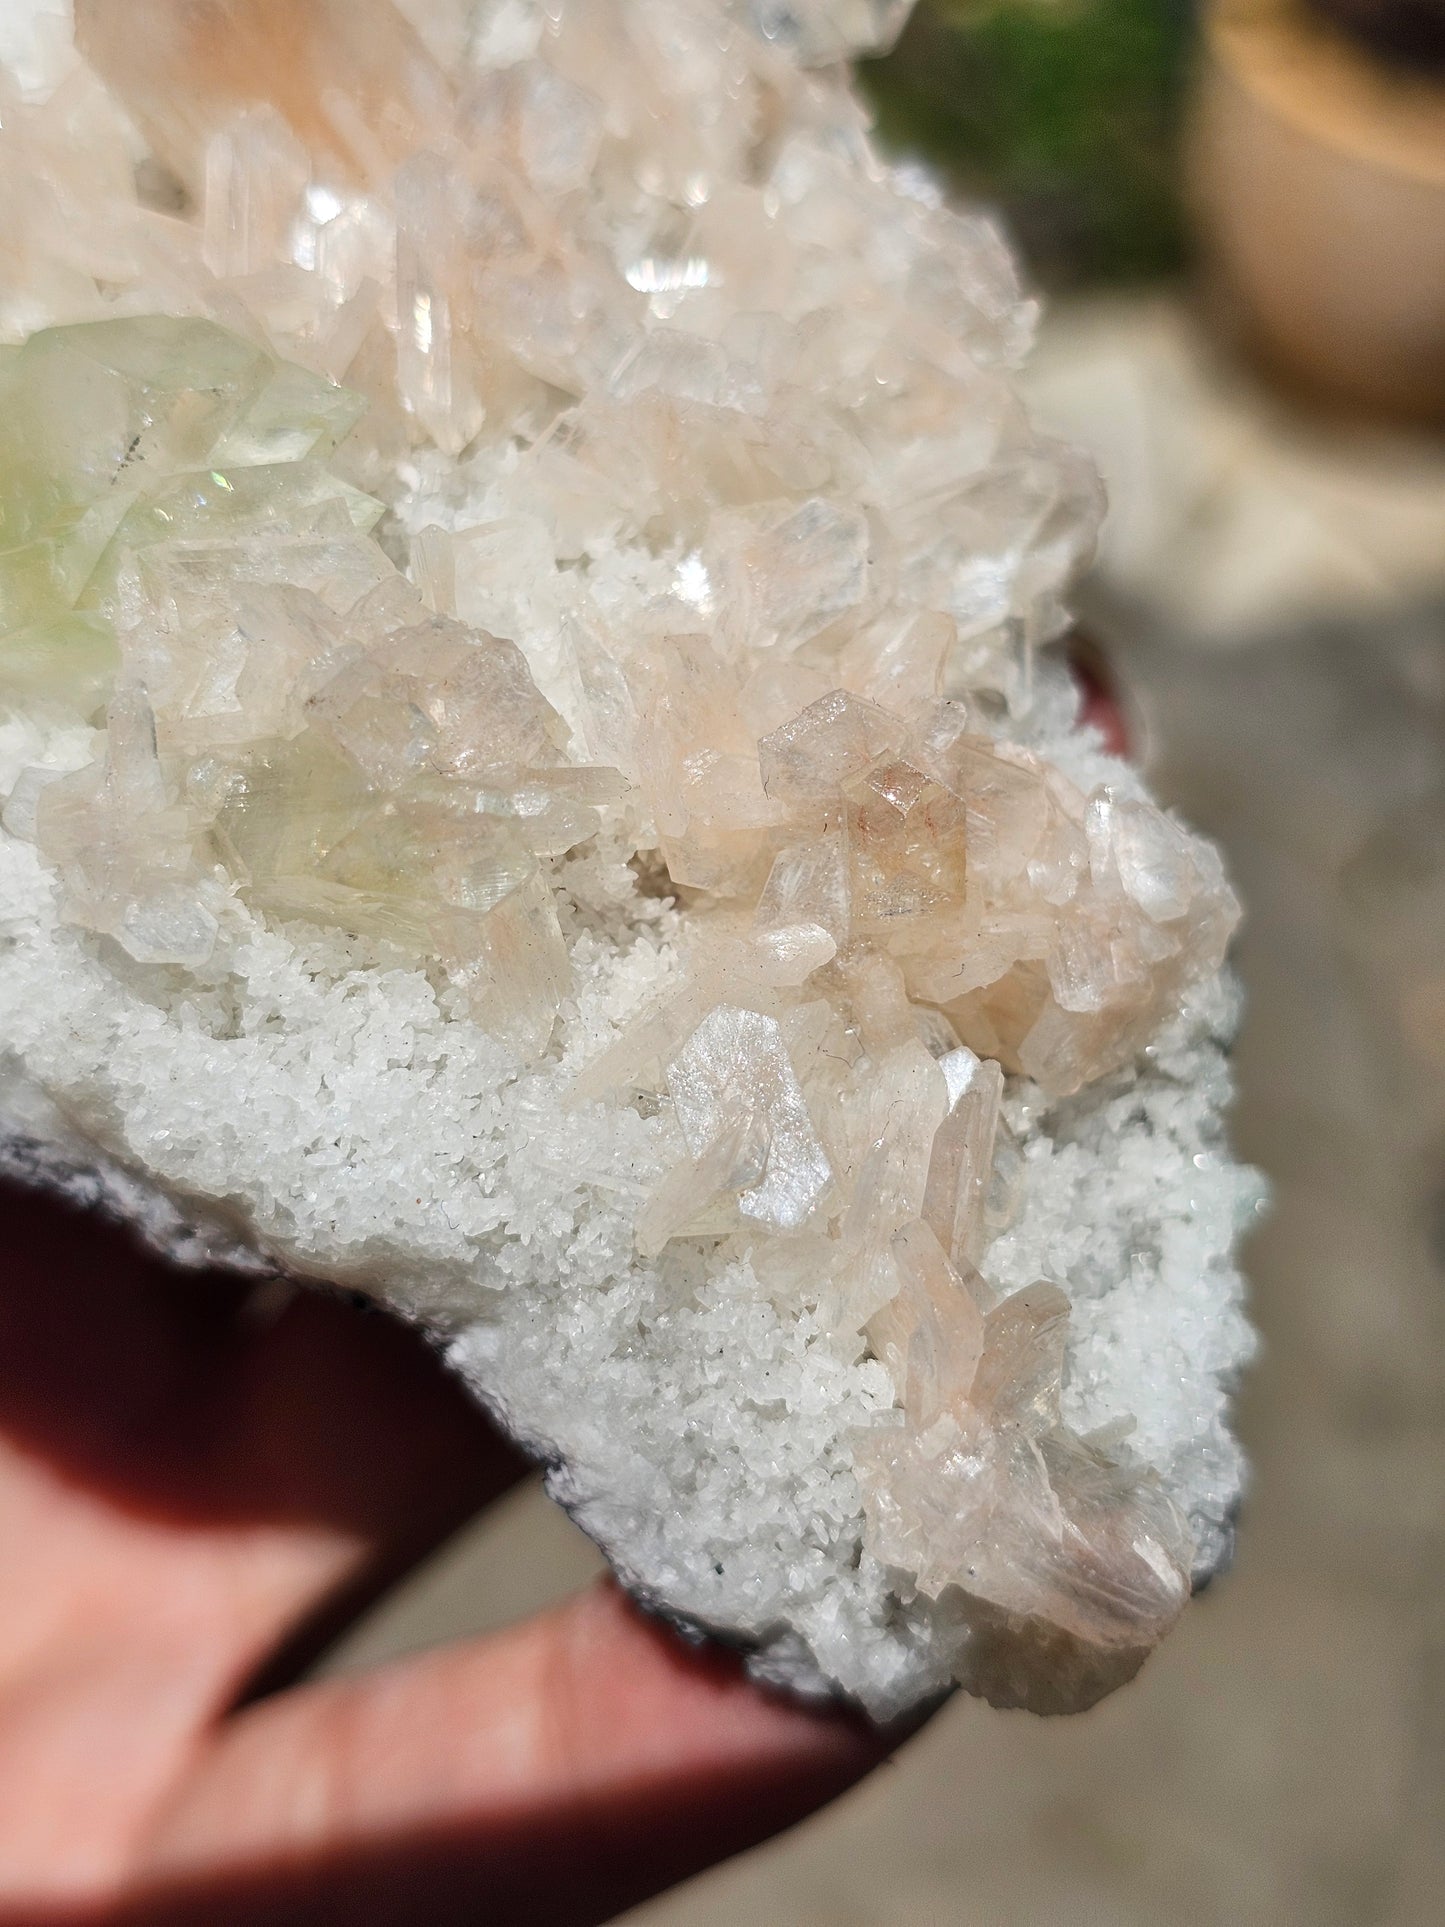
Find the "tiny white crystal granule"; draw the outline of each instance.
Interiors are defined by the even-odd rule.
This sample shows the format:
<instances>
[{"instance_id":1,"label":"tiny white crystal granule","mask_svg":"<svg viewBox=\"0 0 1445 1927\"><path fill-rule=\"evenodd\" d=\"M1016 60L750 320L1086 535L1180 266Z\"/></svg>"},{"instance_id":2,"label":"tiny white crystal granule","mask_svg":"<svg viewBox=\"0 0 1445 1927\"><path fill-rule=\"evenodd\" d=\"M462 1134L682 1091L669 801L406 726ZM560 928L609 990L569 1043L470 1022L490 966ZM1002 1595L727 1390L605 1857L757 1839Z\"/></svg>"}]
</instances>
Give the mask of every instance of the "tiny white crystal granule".
<instances>
[{"instance_id":1,"label":"tiny white crystal granule","mask_svg":"<svg viewBox=\"0 0 1445 1927\"><path fill-rule=\"evenodd\" d=\"M427 1328L644 1602L746 1648L757 1676L894 1717L958 1682L1003 1704L1075 1709L1130 1676L1227 1552L1243 1472L1226 1401L1252 1345L1231 1250L1260 1195L1223 1140L1233 999L1221 967L1238 912L1216 857L1075 723L1069 679L1048 652L1100 510L1088 465L1034 433L1011 385L1035 321L996 230L880 160L839 62L898 33L907 0L238 0L75 0L73 46L45 7L15 10L0 91L0 1165L119 1210L177 1258L288 1270L365 1289Z\"/></svg>"}]
</instances>

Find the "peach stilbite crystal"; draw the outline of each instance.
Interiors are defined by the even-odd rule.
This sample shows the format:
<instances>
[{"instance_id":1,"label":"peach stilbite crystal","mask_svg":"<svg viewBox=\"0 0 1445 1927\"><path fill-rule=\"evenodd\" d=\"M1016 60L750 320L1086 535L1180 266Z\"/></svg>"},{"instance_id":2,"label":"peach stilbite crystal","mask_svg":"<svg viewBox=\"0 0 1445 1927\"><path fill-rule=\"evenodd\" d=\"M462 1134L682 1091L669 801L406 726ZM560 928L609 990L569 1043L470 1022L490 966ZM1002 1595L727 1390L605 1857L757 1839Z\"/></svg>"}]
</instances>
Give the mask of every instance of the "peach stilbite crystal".
<instances>
[{"instance_id":1,"label":"peach stilbite crystal","mask_svg":"<svg viewBox=\"0 0 1445 1927\"><path fill-rule=\"evenodd\" d=\"M1103 1447L1073 1435L1059 1416L1069 1302L1055 1286L1040 1283L997 1302L976 1270L960 1274L924 1223L903 1228L894 1243L901 1290L870 1326L870 1335L899 1387L905 1425L891 1436L882 1429L861 1441L868 1547L888 1564L911 1573L921 1593L940 1598L953 1588L1005 1621L1038 1620L1055 1650L1057 1672L1047 1687L988 1676L991 1698L1046 1707L1084 1703L1129 1677L1177 1617L1187 1600L1190 1547L1187 1525L1152 1475L1121 1464Z\"/></svg>"},{"instance_id":2,"label":"peach stilbite crystal","mask_svg":"<svg viewBox=\"0 0 1445 1927\"><path fill-rule=\"evenodd\" d=\"M1130 1406L1089 1351L1110 1296L1038 1192L1107 1150L1112 1105L1144 1080L1165 1120L1180 1025L1199 1043L1237 911L1217 856L1072 729L1061 678L1046 656L1100 507L1088 465L1034 433L1010 386L1034 321L995 229L877 156L838 61L897 34L907 0L76 0L78 64L57 92L7 97L0 135L0 701L41 735L34 763L13 773L4 847L54 886L47 939L196 1038L254 1043L277 1033L243 987L310 945L332 960L311 975L411 1012L371 1066L374 1090L411 1075L431 1023L445 1036L411 1102L469 1062L453 1133L341 1255L296 1229L351 1154L334 1149L288 1186L209 1169L188 1190L253 1215L257 1241L288 1264L354 1277L444 1327L481 1395L558 1468L555 1479L640 1593L754 1647L762 1674L836 1686L886 1714L955 1677L1010 1703L1081 1705L1132 1671L1180 1610L1193 1561L1219 1563L1234 1458L1217 1416L1177 1415L1172 1478L1123 1443ZM729 1492L786 1486L787 1521L717 1557L692 1545L657 1468L744 1449ZM677 1442L623 1451L607 1428L604 1381L646 1429L631 1370L671 1373L685 1328L696 1372ZM549 1195L516 1231L469 1160L490 1132ZM1221 1224L1247 1191L1221 1158L1218 1194L1200 1264L1233 1290ZM37 1038L45 1091L85 1109ZM766 1415L776 1407L815 1442L802 1460ZM579 1361L607 1325L606 1363Z\"/></svg>"}]
</instances>

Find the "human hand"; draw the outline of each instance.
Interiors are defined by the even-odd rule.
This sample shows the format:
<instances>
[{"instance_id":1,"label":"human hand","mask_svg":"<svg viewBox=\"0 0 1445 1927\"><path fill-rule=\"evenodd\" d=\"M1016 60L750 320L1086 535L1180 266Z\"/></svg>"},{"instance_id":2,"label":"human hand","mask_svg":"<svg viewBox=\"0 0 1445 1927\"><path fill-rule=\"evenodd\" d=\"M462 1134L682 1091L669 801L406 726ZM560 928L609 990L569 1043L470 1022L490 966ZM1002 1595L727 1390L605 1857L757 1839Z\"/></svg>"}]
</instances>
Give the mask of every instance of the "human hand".
<instances>
[{"instance_id":1,"label":"human hand","mask_svg":"<svg viewBox=\"0 0 1445 1927\"><path fill-rule=\"evenodd\" d=\"M885 1757L886 1740L843 1715L813 1712L759 1693L728 1656L695 1653L604 1584L526 1624L350 1678L297 1684L298 1670L373 1597L527 1470L418 1338L387 1319L308 1291L263 1322L250 1285L172 1272L138 1253L126 1238L26 1193L0 1191L6 1258L0 1277L0 1927L150 1927L488 1922L489 1927L597 1922L801 1818Z\"/></svg>"}]
</instances>

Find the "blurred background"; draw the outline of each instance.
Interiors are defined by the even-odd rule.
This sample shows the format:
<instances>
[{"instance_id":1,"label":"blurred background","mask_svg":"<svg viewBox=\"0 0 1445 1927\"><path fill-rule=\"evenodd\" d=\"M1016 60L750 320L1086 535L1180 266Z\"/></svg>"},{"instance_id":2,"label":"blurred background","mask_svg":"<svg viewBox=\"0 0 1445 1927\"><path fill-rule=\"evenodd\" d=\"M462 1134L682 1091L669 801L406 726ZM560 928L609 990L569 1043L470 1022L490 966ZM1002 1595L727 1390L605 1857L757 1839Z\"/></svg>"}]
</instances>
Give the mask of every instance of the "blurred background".
<instances>
[{"instance_id":1,"label":"blurred background","mask_svg":"<svg viewBox=\"0 0 1445 1927\"><path fill-rule=\"evenodd\" d=\"M960 193L998 208L1050 304L1031 384L1038 414L1097 454L1113 503L1097 567L1080 598L1082 629L1116 666L1139 747L1163 793L1223 843L1250 911L1238 958L1251 998L1239 1063L1238 1143L1275 1185L1274 1213L1247 1253L1265 1349L1239 1413L1257 1472L1235 1571L1205 1595L1137 1683L1084 1718L1051 1724L956 1701L892 1769L806 1829L629 1917L634 1927L996 1927L1357 1926L1445 1919L1445 1386L1445 29L1442 0L922 0L896 51L864 75L888 144L937 166ZM337 1670L517 1617L595 1571L596 1556L533 1487L467 1534L359 1628L328 1664Z\"/></svg>"}]
</instances>

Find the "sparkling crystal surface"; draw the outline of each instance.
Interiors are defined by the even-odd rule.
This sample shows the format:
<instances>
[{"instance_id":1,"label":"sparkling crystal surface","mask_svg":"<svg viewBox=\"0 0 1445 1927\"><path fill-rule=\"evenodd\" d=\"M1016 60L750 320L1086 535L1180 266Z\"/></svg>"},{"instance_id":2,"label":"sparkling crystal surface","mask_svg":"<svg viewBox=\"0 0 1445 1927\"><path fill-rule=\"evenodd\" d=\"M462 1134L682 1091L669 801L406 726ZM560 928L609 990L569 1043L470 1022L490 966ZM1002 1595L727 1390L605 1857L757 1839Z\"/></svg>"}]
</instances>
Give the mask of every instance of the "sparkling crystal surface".
<instances>
[{"instance_id":1,"label":"sparkling crystal surface","mask_svg":"<svg viewBox=\"0 0 1445 1927\"><path fill-rule=\"evenodd\" d=\"M413 963L523 1064L554 1051L588 934L567 888L568 864L597 864L682 907L684 965L575 1077L575 1100L665 1119L667 1166L638 1185L637 1252L651 1262L697 1240L726 1241L792 1316L818 1319L841 1359L877 1358L896 1403L855 1447L865 1548L918 1597L966 1599L980 1627L1043 1626L1088 1692L1155 1643L1187 1593L1188 1535L1146 1467L1071 1432L1060 1418L1069 1303L1052 1283L999 1297L986 1280L1023 1183L1006 1107L1070 1096L1127 1067L1218 969L1238 913L1216 855L1103 761L1083 784L1039 754L1032 671L1097 524L1097 485L1075 456L1034 435L1009 386L1033 321L994 229L878 159L835 63L898 32L906 0L519 0L472 9L438 0L77 0L83 69L60 95L7 108L0 140L0 264L24 295L0 303L0 697L57 706L101 729L90 767L32 784L11 810L59 877L65 918L142 966L225 973L231 907L338 931ZM117 101L171 178L163 193L135 171Z\"/></svg>"}]
</instances>

